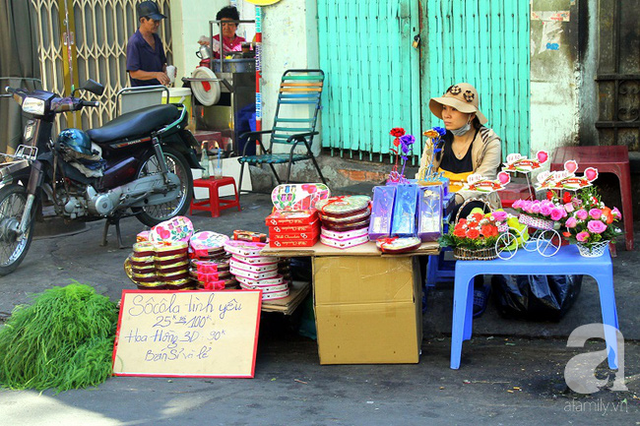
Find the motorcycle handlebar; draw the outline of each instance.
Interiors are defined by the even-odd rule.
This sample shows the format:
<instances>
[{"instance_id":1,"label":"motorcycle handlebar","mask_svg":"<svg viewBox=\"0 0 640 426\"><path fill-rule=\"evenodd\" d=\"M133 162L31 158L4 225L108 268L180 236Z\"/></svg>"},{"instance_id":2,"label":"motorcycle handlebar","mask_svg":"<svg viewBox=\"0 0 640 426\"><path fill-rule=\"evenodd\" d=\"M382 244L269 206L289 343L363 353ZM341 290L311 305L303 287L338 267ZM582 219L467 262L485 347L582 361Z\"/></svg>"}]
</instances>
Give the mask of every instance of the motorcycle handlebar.
<instances>
[{"instance_id":1,"label":"motorcycle handlebar","mask_svg":"<svg viewBox=\"0 0 640 426\"><path fill-rule=\"evenodd\" d=\"M98 101L91 101L81 100L80 104L82 105L80 106L91 107L98 107L100 106L100 102Z\"/></svg>"}]
</instances>

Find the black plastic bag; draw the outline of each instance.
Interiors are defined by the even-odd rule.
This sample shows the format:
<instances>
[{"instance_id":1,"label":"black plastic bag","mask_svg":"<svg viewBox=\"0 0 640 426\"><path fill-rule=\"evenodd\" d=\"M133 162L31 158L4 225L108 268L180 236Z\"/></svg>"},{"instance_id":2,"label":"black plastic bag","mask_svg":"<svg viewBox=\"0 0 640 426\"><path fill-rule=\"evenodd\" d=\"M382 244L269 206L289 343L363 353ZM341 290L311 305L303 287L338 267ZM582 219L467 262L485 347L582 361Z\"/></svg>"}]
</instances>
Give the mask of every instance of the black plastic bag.
<instances>
[{"instance_id":1,"label":"black plastic bag","mask_svg":"<svg viewBox=\"0 0 640 426\"><path fill-rule=\"evenodd\" d=\"M558 321L567 313L579 294L581 289L583 275L494 275L491 280L493 292L497 303L499 312L506 317L538 321Z\"/></svg>"}]
</instances>

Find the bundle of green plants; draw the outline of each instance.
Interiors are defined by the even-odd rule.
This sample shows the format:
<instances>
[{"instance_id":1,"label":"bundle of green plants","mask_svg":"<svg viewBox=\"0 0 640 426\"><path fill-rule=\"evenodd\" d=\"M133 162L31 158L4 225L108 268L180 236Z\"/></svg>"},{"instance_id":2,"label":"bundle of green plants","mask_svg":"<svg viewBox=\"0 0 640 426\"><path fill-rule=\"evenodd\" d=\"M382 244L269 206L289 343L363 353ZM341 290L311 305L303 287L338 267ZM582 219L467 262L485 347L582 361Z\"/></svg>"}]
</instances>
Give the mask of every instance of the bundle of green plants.
<instances>
[{"instance_id":1,"label":"bundle of green plants","mask_svg":"<svg viewBox=\"0 0 640 426\"><path fill-rule=\"evenodd\" d=\"M11 389L32 389L41 390L55 388L58 392L90 386L95 386L106 380L112 373L111 361L118 314L117 306L106 297L96 293L92 287L75 282L65 287L54 287L34 296L32 303L16 307L8 321L0 331L0 384Z\"/></svg>"}]
</instances>

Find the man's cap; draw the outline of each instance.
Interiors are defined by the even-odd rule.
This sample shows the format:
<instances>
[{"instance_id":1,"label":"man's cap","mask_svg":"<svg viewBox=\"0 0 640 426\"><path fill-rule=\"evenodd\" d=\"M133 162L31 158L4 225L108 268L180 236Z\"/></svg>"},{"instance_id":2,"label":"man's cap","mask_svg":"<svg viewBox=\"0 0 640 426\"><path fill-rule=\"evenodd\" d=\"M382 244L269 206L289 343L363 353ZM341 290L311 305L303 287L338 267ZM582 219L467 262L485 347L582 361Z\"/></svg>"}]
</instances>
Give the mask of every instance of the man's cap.
<instances>
[{"instance_id":1,"label":"man's cap","mask_svg":"<svg viewBox=\"0 0 640 426\"><path fill-rule=\"evenodd\" d=\"M161 20L166 18L166 16L160 13L157 3L154 1L143 1L137 5L137 10L139 18L145 17L150 18L154 20Z\"/></svg>"}]
</instances>

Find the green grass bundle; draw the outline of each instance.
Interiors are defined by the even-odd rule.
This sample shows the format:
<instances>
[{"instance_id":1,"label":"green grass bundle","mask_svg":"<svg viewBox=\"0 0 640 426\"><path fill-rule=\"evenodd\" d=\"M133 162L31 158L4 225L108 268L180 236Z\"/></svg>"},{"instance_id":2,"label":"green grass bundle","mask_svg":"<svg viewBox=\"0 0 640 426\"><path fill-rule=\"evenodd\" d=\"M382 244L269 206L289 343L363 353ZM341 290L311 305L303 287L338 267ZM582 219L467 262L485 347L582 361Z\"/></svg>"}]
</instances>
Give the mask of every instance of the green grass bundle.
<instances>
[{"instance_id":1,"label":"green grass bundle","mask_svg":"<svg viewBox=\"0 0 640 426\"><path fill-rule=\"evenodd\" d=\"M104 296L96 294L94 288L77 283L62 287L55 287L36 295L31 305L23 305L16 307L7 323L0 330L0 384L5 387L16 389L31 389L42 390L54 388L60 391L98 385L108 378L112 373L111 361L118 314L117 305Z\"/></svg>"}]
</instances>

